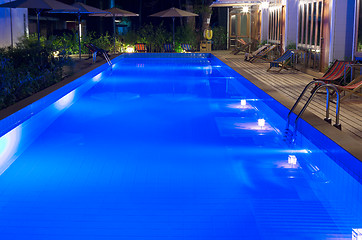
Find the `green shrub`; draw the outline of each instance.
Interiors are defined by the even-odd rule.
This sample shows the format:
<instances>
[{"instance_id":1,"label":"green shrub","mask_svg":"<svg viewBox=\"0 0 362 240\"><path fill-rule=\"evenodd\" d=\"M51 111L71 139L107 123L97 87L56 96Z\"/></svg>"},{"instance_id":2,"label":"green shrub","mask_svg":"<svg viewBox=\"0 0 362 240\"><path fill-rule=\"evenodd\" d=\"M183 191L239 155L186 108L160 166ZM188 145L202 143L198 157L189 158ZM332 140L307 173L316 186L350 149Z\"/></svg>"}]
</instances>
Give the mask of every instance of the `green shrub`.
<instances>
[{"instance_id":1,"label":"green shrub","mask_svg":"<svg viewBox=\"0 0 362 240\"><path fill-rule=\"evenodd\" d=\"M215 27L211 30L213 30L213 39L212 37L213 43L213 50L225 50L227 47L227 35L226 30L224 27L218 26L219 27Z\"/></svg>"},{"instance_id":2,"label":"green shrub","mask_svg":"<svg viewBox=\"0 0 362 240\"><path fill-rule=\"evenodd\" d=\"M22 39L16 47L12 48L0 48L0 72L2 73L0 76L0 110L11 105L20 100L25 98L62 80L62 70L63 66L71 64L71 60L66 56L54 57L54 47L51 41L47 41L41 38L40 45L33 35L31 37Z\"/></svg>"}]
</instances>

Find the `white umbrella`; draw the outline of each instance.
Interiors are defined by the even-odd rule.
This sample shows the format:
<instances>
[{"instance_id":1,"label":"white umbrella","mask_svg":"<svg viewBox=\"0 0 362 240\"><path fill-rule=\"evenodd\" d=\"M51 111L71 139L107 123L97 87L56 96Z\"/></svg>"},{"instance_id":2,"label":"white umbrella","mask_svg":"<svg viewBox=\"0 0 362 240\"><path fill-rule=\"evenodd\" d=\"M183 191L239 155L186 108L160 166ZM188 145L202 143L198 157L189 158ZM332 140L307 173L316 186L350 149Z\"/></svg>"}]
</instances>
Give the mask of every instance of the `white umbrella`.
<instances>
[{"instance_id":1,"label":"white umbrella","mask_svg":"<svg viewBox=\"0 0 362 240\"><path fill-rule=\"evenodd\" d=\"M175 17L191 17L198 16L198 15L193 13L176 8L172 7L172 8L166 10L150 15L152 17L171 17L173 21L173 45L175 45L174 40L174 23Z\"/></svg>"},{"instance_id":2,"label":"white umbrella","mask_svg":"<svg viewBox=\"0 0 362 240\"><path fill-rule=\"evenodd\" d=\"M91 14L88 16L106 17L112 17L113 19L113 27L114 33L113 31L114 45L114 52L115 50L115 43L116 45L115 36L115 17L126 17L135 16L139 16L138 14L124 10L114 7L112 8L106 10L105 9L106 13L99 13Z\"/></svg>"}]
</instances>

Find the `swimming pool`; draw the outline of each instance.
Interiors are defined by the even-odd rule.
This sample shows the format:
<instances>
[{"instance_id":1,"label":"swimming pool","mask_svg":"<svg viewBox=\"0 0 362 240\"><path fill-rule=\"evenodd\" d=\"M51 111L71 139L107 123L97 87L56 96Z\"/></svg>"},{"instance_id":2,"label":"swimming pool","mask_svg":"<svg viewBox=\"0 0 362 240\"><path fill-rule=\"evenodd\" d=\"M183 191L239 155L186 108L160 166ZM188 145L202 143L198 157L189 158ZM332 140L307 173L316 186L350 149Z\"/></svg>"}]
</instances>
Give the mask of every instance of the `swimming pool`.
<instances>
[{"instance_id":1,"label":"swimming pool","mask_svg":"<svg viewBox=\"0 0 362 240\"><path fill-rule=\"evenodd\" d=\"M356 235L362 227L361 206L360 162L325 138L306 123L302 121L296 145L284 141L285 117L288 110L210 54L135 54L122 56L115 60L111 70L104 65L0 122L0 130L4 135L0 140L0 195L0 217L1 239L221 239L352 239L352 231Z\"/></svg>"}]
</instances>

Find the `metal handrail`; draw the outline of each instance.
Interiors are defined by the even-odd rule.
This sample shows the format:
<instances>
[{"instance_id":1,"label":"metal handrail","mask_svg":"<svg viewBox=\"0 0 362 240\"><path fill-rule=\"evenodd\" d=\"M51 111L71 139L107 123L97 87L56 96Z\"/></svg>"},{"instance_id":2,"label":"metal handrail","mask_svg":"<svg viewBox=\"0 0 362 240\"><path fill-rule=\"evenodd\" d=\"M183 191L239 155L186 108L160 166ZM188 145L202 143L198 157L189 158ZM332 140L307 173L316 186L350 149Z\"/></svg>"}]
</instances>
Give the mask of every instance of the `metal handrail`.
<instances>
[{"instance_id":1,"label":"metal handrail","mask_svg":"<svg viewBox=\"0 0 362 240\"><path fill-rule=\"evenodd\" d=\"M294 130L292 142L294 143L297 130L297 124L299 119L305 111L309 104L312 100L318 91L322 88L326 88L327 93L326 102L326 116L324 120L329 123L331 124L331 120L329 117L329 104L330 92L329 90L330 88L334 90L337 96L336 105L336 121L334 125L332 125L340 130L341 130L341 125L339 122L340 99L339 93L337 88L335 85L331 84L327 84L322 81L313 81L311 82L306 86L301 94L292 108L289 112L287 118L287 125L286 130L289 130L290 118L291 113L292 113L298 104L308 88L313 84L321 84L311 91L313 92L312 93L305 104L302 109L297 116L294 122Z\"/></svg>"},{"instance_id":2,"label":"metal handrail","mask_svg":"<svg viewBox=\"0 0 362 240\"><path fill-rule=\"evenodd\" d=\"M308 84L307 85L302 92L293 106L289 112L287 118L287 129L288 129L290 121L290 116L291 114L294 110L302 98L309 87L314 84L325 84L325 82L316 80L314 81L313 81Z\"/></svg>"}]
</instances>

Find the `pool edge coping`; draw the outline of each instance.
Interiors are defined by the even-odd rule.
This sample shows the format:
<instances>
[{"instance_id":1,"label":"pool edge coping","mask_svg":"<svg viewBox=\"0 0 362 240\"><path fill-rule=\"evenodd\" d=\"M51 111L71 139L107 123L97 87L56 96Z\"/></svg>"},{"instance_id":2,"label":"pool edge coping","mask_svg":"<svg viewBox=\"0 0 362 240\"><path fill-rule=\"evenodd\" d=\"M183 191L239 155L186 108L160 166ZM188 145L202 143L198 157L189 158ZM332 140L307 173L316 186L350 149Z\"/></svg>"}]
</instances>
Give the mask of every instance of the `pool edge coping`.
<instances>
[{"instance_id":1,"label":"pool edge coping","mask_svg":"<svg viewBox=\"0 0 362 240\"><path fill-rule=\"evenodd\" d=\"M342 148L358 159L360 161L362 161L362 143L359 142L347 133L339 130L332 126L316 115L307 109L301 118L330 139ZM263 82L245 71L240 67L231 62L216 55L212 54L215 57L244 77L260 89L284 106L289 110L291 109L295 102L273 87Z\"/></svg>"},{"instance_id":2,"label":"pool edge coping","mask_svg":"<svg viewBox=\"0 0 362 240\"><path fill-rule=\"evenodd\" d=\"M105 61L100 61L90 65L89 67L81 69L78 72L76 68L73 74L65 78L59 82L52 85L28 97L23 99L8 107L4 109L0 110L0 121L6 118L20 110L32 104L46 96L63 87L68 84L85 75L95 69L105 64ZM117 57L119 56L114 56Z\"/></svg>"}]
</instances>

